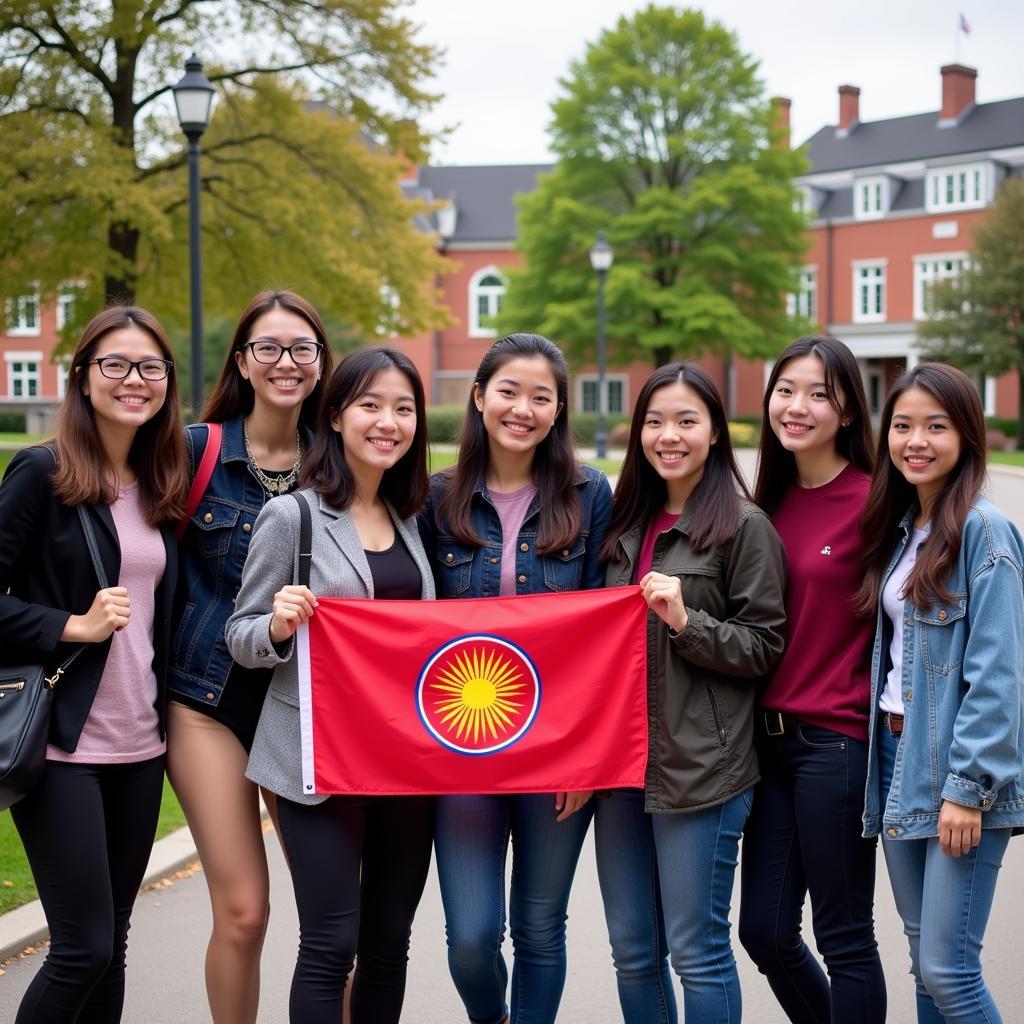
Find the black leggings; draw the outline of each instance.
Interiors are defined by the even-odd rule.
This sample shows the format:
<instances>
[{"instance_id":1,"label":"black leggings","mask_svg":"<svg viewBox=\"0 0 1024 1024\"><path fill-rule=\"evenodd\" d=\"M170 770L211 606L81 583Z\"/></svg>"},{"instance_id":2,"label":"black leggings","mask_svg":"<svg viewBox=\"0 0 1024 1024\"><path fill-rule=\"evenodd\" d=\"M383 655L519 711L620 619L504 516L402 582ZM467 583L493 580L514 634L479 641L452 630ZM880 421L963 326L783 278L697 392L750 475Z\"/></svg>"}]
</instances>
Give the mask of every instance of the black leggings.
<instances>
[{"instance_id":1,"label":"black leggings","mask_svg":"<svg viewBox=\"0 0 1024 1024\"><path fill-rule=\"evenodd\" d=\"M116 1024L120 1021L124 994L125 960L130 915L148 863L160 809L164 761L164 756L131 764L78 764L47 761L40 783L12 809L12 817L26 851L52 939L48 955L23 997L15 1024Z\"/></svg>"},{"instance_id":2,"label":"black leggings","mask_svg":"<svg viewBox=\"0 0 1024 1024\"><path fill-rule=\"evenodd\" d=\"M278 798L280 826L292 876L300 927L299 951L290 994L290 1020L295 1024L338 1024L342 1016L343 992L355 958L359 957L351 1001L352 1024L388 1024L399 1021L404 997L411 926L429 870L434 824L433 797L391 797L371 798L334 796L317 805L304 805Z\"/></svg>"}]
</instances>

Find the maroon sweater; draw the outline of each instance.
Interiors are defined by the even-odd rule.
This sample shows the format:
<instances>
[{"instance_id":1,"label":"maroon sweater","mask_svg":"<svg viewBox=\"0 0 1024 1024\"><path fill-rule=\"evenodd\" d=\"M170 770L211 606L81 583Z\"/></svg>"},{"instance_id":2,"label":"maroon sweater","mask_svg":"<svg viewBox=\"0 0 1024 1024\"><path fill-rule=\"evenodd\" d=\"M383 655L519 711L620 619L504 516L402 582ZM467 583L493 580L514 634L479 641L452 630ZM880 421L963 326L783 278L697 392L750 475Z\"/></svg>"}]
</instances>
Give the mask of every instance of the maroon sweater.
<instances>
[{"instance_id":1,"label":"maroon sweater","mask_svg":"<svg viewBox=\"0 0 1024 1024\"><path fill-rule=\"evenodd\" d=\"M760 701L762 708L790 713L807 722L866 741L870 698L870 648L873 632L873 621L855 616L850 604L857 586L857 561L862 547L858 523L868 492L869 476L851 464L826 485L809 490L794 484L784 497L772 521L784 544L787 560L786 615L786 650Z\"/></svg>"}]
</instances>

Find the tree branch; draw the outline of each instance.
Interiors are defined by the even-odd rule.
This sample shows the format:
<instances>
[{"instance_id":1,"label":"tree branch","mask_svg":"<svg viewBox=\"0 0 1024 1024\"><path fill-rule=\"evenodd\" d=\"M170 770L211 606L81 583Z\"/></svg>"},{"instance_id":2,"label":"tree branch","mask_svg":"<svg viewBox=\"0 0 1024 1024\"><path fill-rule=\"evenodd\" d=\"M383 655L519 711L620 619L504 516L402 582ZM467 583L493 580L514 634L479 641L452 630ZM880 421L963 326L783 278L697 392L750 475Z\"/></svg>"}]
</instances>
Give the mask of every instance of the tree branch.
<instances>
[{"instance_id":1,"label":"tree branch","mask_svg":"<svg viewBox=\"0 0 1024 1024\"><path fill-rule=\"evenodd\" d=\"M102 67L82 52L51 10L49 14L49 21L51 26L61 38L63 45L51 44L67 53L80 68L98 81L110 95L113 89L113 83Z\"/></svg>"},{"instance_id":2,"label":"tree branch","mask_svg":"<svg viewBox=\"0 0 1024 1024\"><path fill-rule=\"evenodd\" d=\"M271 141L276 139L271 133L260 132L251 135L233 139L226 139L203 148L202 152L204 157L209 156L227 148L242 146L261 141ZM143 180L165 172L179 168L187 162L187 150L182 150L179 154L139 171L138 180Z\"/></svg>"}]
</instances>

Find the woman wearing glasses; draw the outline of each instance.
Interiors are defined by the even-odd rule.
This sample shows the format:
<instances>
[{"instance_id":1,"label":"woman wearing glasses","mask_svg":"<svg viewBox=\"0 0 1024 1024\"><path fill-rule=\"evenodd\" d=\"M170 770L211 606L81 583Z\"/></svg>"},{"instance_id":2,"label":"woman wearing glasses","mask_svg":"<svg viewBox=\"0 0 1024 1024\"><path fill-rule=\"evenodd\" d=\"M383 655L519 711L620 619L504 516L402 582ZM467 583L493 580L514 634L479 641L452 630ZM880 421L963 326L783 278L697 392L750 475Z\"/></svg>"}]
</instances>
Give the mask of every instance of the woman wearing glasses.
<instances>
[{"instance_id":1,"label":"woman wearing glasses","mask_svg":"<svg viewBox=\"0 0 1024 1024\"><path fill-rule=\"evenodd\" d=\"M181 513L187 479L171 350L161 325L144 309L120 306L99 314L87 325L73 356L54 440L18 451L0 485L0 650L8 664L60 664L78 647L80 652L55 689L45 766L40 781L11 811L37 885L52 938L47 958L27 989L15 1018L18 1024L47 1021L117 1022L121 1019L129 917L146 868L159 814L164 766L165 673L176 572L174 524ZM84 506L105 580L100 579L83 534L79 508Z\"/></svg>"},{"instance_id":2,"label":"woman wearing glasses","mask_svg":"<svg viewBox=\"0 0 1024 1024\"><path fill-rule=\"evenodd\" d=\"M255 1024L259 994L259 960L269 913L269 881L261 828L257 785L245 779L245 770L271 673L267 670L243 668L232 661L224 637L224 626L233 611L254 523L268 498L295 488L322 395L321 377L332 370L322 319L306 300L288 291L268 291L255 296L241 316L224 369L200 423L186 428L186 448L194 476L212 435L207 424L222 424L220 451L204 492L180 539L180 574L170 675L168 772L194 835L210 893L214 924L206 955L206 983L213 1024ZM264 790L264 799L276 824L275 795Z\"/></svg>"}]
</instances>

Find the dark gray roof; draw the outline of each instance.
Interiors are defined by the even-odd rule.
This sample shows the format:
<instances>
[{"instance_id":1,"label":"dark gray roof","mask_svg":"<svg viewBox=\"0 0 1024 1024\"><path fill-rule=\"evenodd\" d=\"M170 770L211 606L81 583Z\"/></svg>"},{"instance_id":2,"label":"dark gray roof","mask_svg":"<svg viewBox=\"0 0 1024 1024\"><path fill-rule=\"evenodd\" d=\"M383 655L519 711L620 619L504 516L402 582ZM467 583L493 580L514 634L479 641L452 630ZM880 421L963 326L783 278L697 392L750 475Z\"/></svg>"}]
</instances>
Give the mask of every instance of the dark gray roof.
<instances>
[{"instance_id":1,"label":"dark gray roof","mask_svg":"<svg viewBox=\"0 0 1024 1024\"><path fill-rule=\"evenodd\" d=\"M538 175L553 170L552 164L524 165L420 167L418 183L403 188L407 195L437 200L454 198L457 210L456 229L450 242L512 242L517 237L515 195L532 191L536 186Z\"/></svg>"},{"instance_id":2,"label":"dark gray roof","mask_svg":"<svg viewBox=\"0 0 1024 1024\"><path fill-rule=\"evenodd\" d=\"M834 126L824 126L808 140L807 151L814 173L840 170L980 152L1024 144L1024 97L976 105L955 127L938 128L939 111L859 124L844 138L836 138Z\"/></svg>"}]
</instances>

